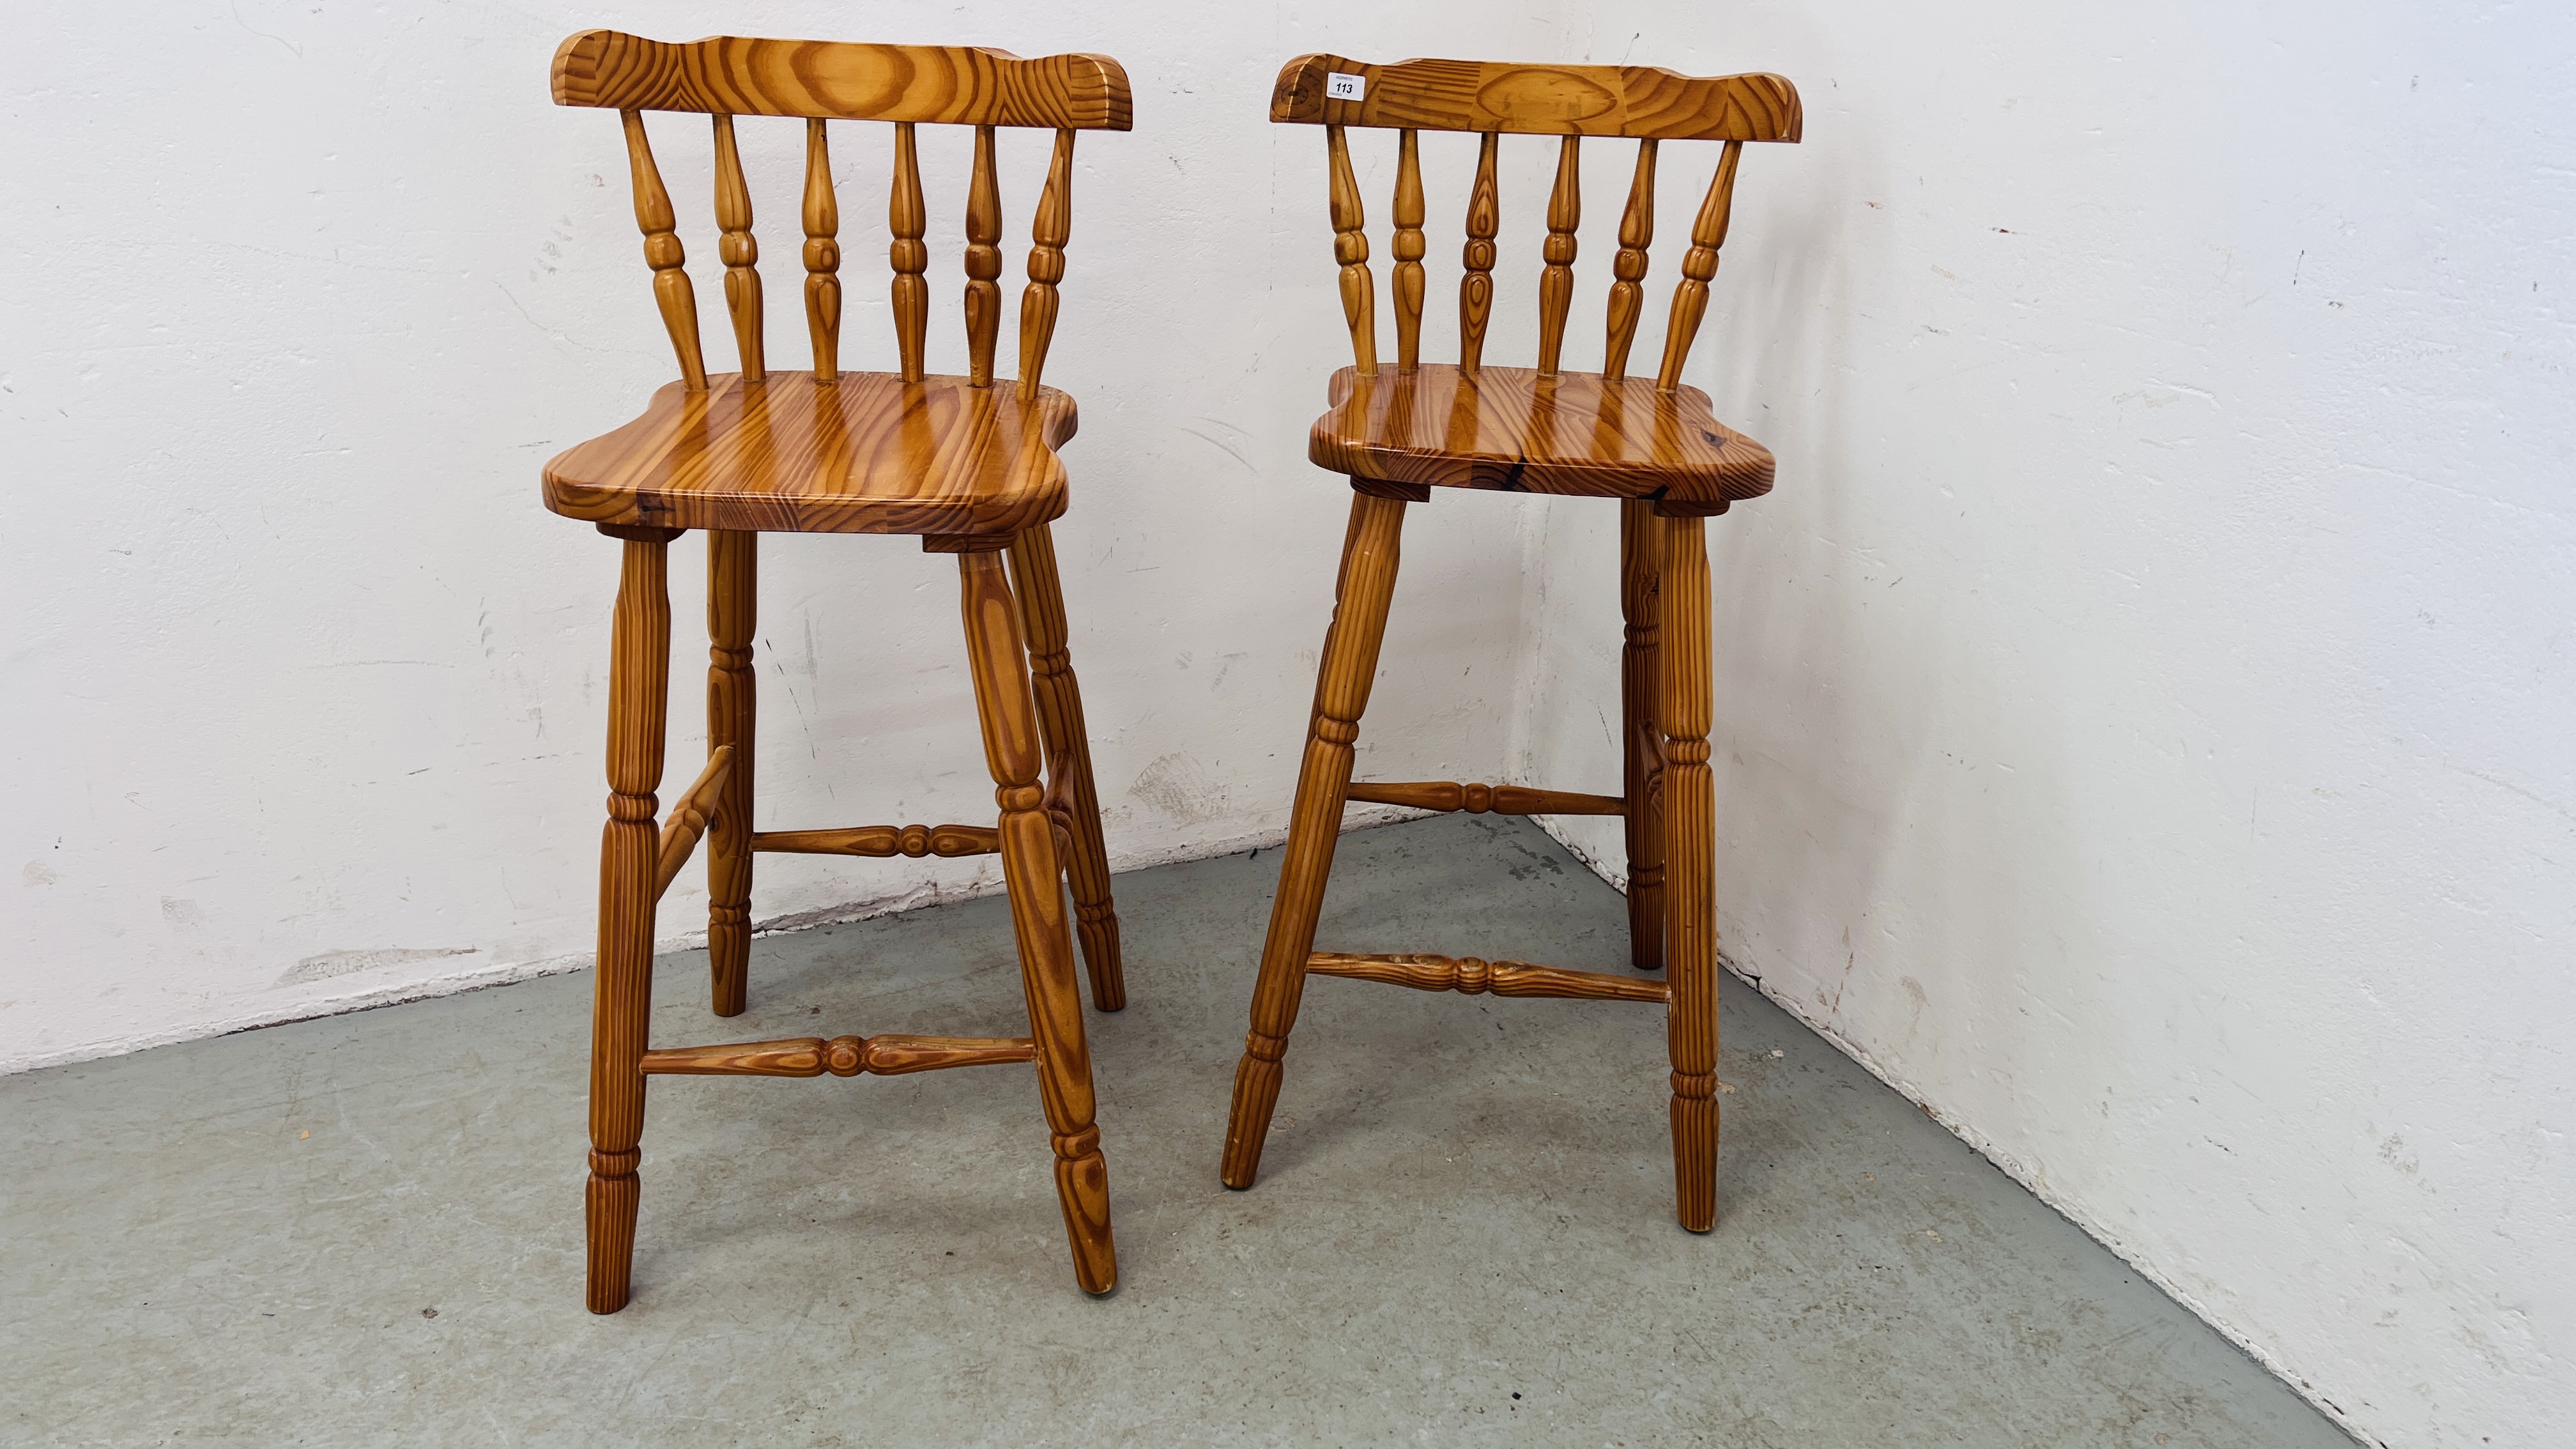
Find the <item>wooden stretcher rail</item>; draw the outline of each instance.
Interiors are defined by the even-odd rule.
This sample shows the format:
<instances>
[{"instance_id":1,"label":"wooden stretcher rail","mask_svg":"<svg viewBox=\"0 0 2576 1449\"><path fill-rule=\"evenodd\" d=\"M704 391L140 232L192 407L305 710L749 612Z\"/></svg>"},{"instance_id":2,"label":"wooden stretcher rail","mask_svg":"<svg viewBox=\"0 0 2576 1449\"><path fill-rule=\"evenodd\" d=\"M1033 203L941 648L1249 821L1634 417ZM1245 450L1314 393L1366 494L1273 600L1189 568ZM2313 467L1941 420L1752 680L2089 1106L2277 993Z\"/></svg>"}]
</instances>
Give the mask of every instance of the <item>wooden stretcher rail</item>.
<instances>
[{"instance_id":1,"label":"wooden stretcher rail","mask_svg":"<svg viewBox=\"0 0 2576 1449\"><path fill-rule=\"evenodd\" d=\"M903 826L876 826L779 832L754 832L750 847L756 852L828 854L877 857L937 855L946 858L998 853L1000 848L998 832L995 828L950 824L931 826L915 824Z\"/></svg>"},{"instance_id":2,"label":"wooden stretcher rail","mask_svg":"<svg viewBox=\"0 0 2576 1449\"><path fill-rule=\"evenodd\" d=\"M660 833L654 897L658 901L690 858L705 832L729 778L734 746L726 745L714 750L704 770L673 806Z\"/></svg>"},{"instance_id":3,"label":"wooden stretcher rail","mask_svg":"<svg viewBox=\"0 0 2576 1449\"><path fill-rule=\"evenodd\" d=\"M1664 982L1510 962L1422 954L1372 955L1316 952L1309 956L1307 972L1381 982L1427 991L1457 991L1461 994L1666 1002L1669 994Z\"/></svg>"},{"instance_id":4,"label":"wooden stretcher rail","mask_svg":"<svg viewBox=\"0 0 2576 1449\"><path fill-rule=\"evenodd\" d=\"M797 1077L875 1075L896 1075L955 1067L1034 1061L1035 1047L1033 1038L941 1037L891 1033L873 1037L797 1038L645 1051L640 1068L645 1075L680 1074Z\"/></svg>"},{"instance_id":5,"label":"wooden stretcher rail","mask_svg":"<svg viewBox=\"0 0 2576 1449\"><path fill-rule=\"evenodd\" d=\"M1353 802L1382 803L1436 811L1522 815L1542 814L1625 815L1627 806L1620 797L1459 782L1353 782L1348 788L1346 799Z\"/></svg>"}]
</instances>

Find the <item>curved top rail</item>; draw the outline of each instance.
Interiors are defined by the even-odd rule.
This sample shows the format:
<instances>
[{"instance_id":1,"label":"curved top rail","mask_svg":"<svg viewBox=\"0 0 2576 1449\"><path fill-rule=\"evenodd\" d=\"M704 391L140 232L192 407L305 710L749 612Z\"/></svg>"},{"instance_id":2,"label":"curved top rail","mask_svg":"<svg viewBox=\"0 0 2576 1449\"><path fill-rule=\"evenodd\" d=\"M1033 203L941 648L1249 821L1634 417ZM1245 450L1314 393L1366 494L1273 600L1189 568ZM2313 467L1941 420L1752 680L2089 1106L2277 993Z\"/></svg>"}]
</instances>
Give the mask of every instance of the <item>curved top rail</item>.
<instances>
[{"instance_id":1,"label":"curved top rail","mask_svg":"<svg viewBox=\"0 0 2576 1449\"><path fill-rule=\"evenodd\" d=\"M682 43L658 42L611 30L589 30L565 39L552 60L552 95L557 105L838 119L1128 131L1132 124L1131 92L1123 67L1109 56L1070 53L1028 60L991 48L822 42L718 36Z\"/></svg>"},{"instance_id":2,"label":"curved top rail","mask_svg":"<svg viewBox=\"0 0 2576 1449\"><path fill-rule=\"evenodd\" d=\"M1269 117L1273 122L1477 132L1507 132L1675 140L1798 141L1803 127L1798 91L1786 78L1764 72L1705 78L1686 77L1661 67L1528 65L1423 58L1376 66L1322 53L1291 59L1277 79ZM1336 75L1360 79L1358 99L1336 98L1330 81Z\"/></svg>"}]
</instances>

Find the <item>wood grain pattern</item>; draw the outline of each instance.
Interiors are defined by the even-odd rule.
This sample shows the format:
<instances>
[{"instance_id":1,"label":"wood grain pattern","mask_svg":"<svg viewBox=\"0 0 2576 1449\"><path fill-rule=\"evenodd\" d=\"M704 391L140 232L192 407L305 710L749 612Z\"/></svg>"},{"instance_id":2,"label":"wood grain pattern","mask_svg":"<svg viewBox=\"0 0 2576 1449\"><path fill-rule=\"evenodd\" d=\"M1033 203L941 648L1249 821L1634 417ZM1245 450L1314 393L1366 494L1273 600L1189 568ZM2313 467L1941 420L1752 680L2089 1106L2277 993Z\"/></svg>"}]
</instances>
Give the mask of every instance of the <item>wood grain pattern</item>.
<instances>
[{"instance_id":1,"label":"wood grain pattern","mask_svg":"<svg viewBox=\"0 0 2576 1449\"><path fill-rule=\"evenodd\" d=\"M1131 126L1132 98L1124 69L1108 56L1076 54L1027 59L989 48L866 44L731 37L667 44L609 30L588 30L566 38L554 56L551 80L556 105L907 122L1124 130Z\"/></svg>"},{"instance_id":2,"label":"wood grain pattern","mask_svg":"<svg viewBox=\"0 0 2576 1449\"><path fill-rule=\"evenodd\" d=\"M1020 314L1020 395L1024 402L1037 396L1060 305L1058 286L1065 273L1065 249L1070 233L1072 171L1074 131L1061 130L1057 132L1048 175L1034 219Z\"/></svg>"},{"instance_id":3,"label":"wood grain pattern","mask_svg":"<svg viewBox=\"0 0 2576 1449\"><path fill-rule=\"evenodd\" d=\"M730 750L729 782L717 800L708 834L709 946L712 1011L719 1016L739 1015L747 1006L754 788L753 743L756 736L756 684L752 667L752 642L757 622L757 534L712 530L707 534L709 663L707 682L707 713L710 751Z\"/></svg>"},{"instance_id":4,"label":"wood grain pattern","mask_svg":"<svg viewBox=\"0 0 2576 1449\"><path fill-rule=\"evenodd\" d=\"M1043 740L1035 711L1019 609L997 552L960 553L961 603L970 667L989 771L995 783L1000 847L1038 1064L1042 1103L1053 1134L1056 1185L1080 1286L1096 1295L1112 1290L1117 1276L1105 1163L1095 1122L1096 1101L1053 835L1038 782Z\"/></svg>"},{"instance_id":5,"label":"wood grain pattern","mask_svg":"<svg viewBox=\"0 0 2576 1449\"><path fill-rule=\"evenodd\" d=\"M913 824L754 833L749 846L755 852L841 855L878 858L932 856L954 858L999 853L998 833L992 828L955 824L930 825Z\"/></svg>"},{"instance_id":6,"label":"wood grain pattern","mask_svg":"<svg viewBox=\"0 0 2576 1449\"><path fill-rule=\"evenodd\" d=\"M995 154L995 130L990 125L976 128L965 225L967 243L962 264L968 278L964 294L964 312L970 359L969 382L976 387L990 386L1000 315L1000 289L998 283L1003 261L999 245L1002 223Z\"/></svg>"},{"instance_id":7,"label":"wood grain pattern","mask_svg":"<svg viewBox=\"0 0 2576 1449\"><path fill-rule=\"evenodd\" d=\"M1460 782L1353 782L1345 790L1349 802L1381 803L1435 811L1519 815L1547 814L1618 815L1626 812L1626 802L1620 797Z\"/></svg>"},{"instance_id":8,"label":"wood grain pattern","mask_svg":"<svg viewBox=\"0 0 2576 1449\"><path fill-rule=\"evenodd\" d=\"M1718 1037L1716 934L1714 918L1714 807L1708 736L1712 721L1712 696L1709 576L1702 519L1691 517L1658 519L1663 538L1659 565L1661 618L1659 715L1664 766L1662 813L1666 838L1665 943L1670 1004L1667 1022L1672 1094L1670 1107L1678 1220L1691 1232L1713 1229L1720 1112L1716 1096Z\"/></svg>"},{"instance_id":9,"label":"wood grain pattern","mask_svg":"<svg viewBox=\"0 0 2576 1449\"><path fill-rule=\"evenodd\" d=\"M1327 631L1285 850L1250 1014L1250 1026L1233 1093L1220 1176L1226 1186L1241 1190L1253 1184L1282 1079L1282 1059L1296 1018L1320 908L1340 828L1359 727L1374 680L1400 557L1400 536L1407 503L1357 493L1338 575L1333 620Z\"/></svg>"},{"instance_id":10,"label":"wood grain pattern","mask_svg":"<svg viewBox=\"0 0 2576 1449\"><path fill-rule=\"evenodd\" d=\"M1330 218L1335 237L1334 253L1340 268L1339 291L1357 369L1362 376L1373 376L1377 373L1372 275L1367 265L1369 250L1364 228L1364 206L1351 166L1344 132L1337 126L1327 128Z\"/></svg>"},{"instance_id":11,"label":"wood grain pattern","mask_svg":"<svg viewBox=\"0 0 2576 1449\"><path fill-rule=\"evenodd\" d=\"M1614 281L1607 302L1604 377L1615 380L1624 378L1638 320L1644 309L1644 281L1648 268L1653 229L1654 191L1658 142L1650 138L1639 141L1632 183L1619 231L1620 248L1613 262Z\"/></svg>"},{"instance_id":12,"label":"wood grain pattern","mask_svg":"<svg viewBox=\"0 0 2576 1449\"><path fill-rule=\"evenodd\" d=\"M1425 277L1422 259L1427 252L1422 227L1425 217L1425 201L1419 172L1418 133L1409 129L1401 132L1398 171L1392 209L1394 228L1391 250L1394 261L1391 278L1398 344L1398 368L1409 371L1418 366L1420 329L1425 295Z\"/></svg>"},{"instance_id":13,"label":"wood grain pattern","mask_svg":"<svg viewBox=\"0 0 2576 1449\"><path fill-rule=\"evenodd\" d=\"M1513 962L1419 954L1380 955L1313 953L1306 968L1311 973L1372 981L1426 991L1451 991L1471 995L1666 1002L1667 992L1663 983Z\"/></svg>"},{"instance_id":14,"label":"wood grain pattern","mask_svg":"<svg viewBox=\"0 0 2576 1449\"><path fill-rule=\"evenodd\" d=\"M1537 372L1544 378L1558 374L1565 326L1573 290L1572 264L1577 255L1580 214L1580 135L1567 135L1561 139L1558 163L1546 215L1548 235L1542 247L1543 267L1540 294L1540 335Z\"/></svg>"},{"instance_id":15,"label":"wood grain pattern","mask_svg":"<svg viewBox=\"0 0 2576 1449\"><path fill-rule=\"evenodd\" d=\"M1076 431L1076 409L1066 394L1044 387L1031 405L1015 389L977 388L966 378L933 374L914 386L885 373L846 374L829 385L801 372L773 372L766 383L747 384L734 374L718 375L701 392L666 384L634 422L557 455L544 469L546 504L556 513L593 522L729 530L1010 535L1060 516L1066 505L1066 472L1055 450Z\"/></svg>"},{"instance_id":16,"label":"wood grain pattern","mask_svg":"<svg viewBox=\"0 0 2576 1449\"><path fill-rule=\"evenodd\" d=\"M1492 273L1497 259L1496 239L1500 220L1498 188L1498 137L1490 132L1480 138L1479 157L1464 225L1467 238L1462 249L1462 274L1460 296L1460 372L1473 376L1480 370L1483 344L1490 320L1493 295Z\"/></svg>"},{"instance_id":17,"label":"wood grain pattern","mask_svg":"<svg viewBox=\"0 0 2576 1449\"><path fill-rule=\"evenodd\" d=\"M810 1078L826 1074L847 1077L865 1074L887 1076L958 1067L1034 1061L1035 1044L1032 1038L951 1037L890 1033L872 1037L798 1038L655 1050L644 1053L640 1069L644 1075L733 1075Z\"/></svg>"},{"instance_id":18,"label":"wood grain pattern","mask_svg":"<svg viewBox=\"0 0 2576 1449\"><path fill-rule=\"evenodd\" d=\"M675 804L660 829L654 894L657 902L687 862L707 830L721 796L730 782L731 747L718 747L701 773Z\"/></svg>"},{"instance_id":19,"label":"wood grain pattern","mask_svg":"<svg viewBox=\"0 0 2576 1449\"><path fill-rule=\"evenodd\" d=\"M724 290L729 314L736 337L741 374L749 381L760 381L765 375L762 287L756 267L759 247L752 232L753 212L731 116L719 113L712 118L715 156L715 210L721 233L719 256L726 268Z\"/></svg>"},{"instance_id":20,"label":"wood grain pattern","mask_svg":"<svg viewBox=\"0 0 2576 1449\"><path fill-rule=\"evenodd\" d=\"M1624 626L1621 675L1625 845L1628 863L1627 899L1632 965L1639 970L1663 969L1663 823L1661 817L1661 737L1655 724L1659 671L1659 583L1661 534L1651 505L1633 500L1621 503L1621 606Z\"/></svg>"},{"instance_id":21,"label":"wood grain pattern","mask_svg":"<svg viewBox=\"0 0 2576 1449\"><path fill-rule=\"evenodd\" d=\"M591 1148L585 1197L586 1301L591 1313L615 1313L630 1297L635 1227L640 1200L640 1144L646 1086L639 1065L648 1034L659 839L656 792L663 771L670 637L665 540L635 539L623 542L621 577L614 614L609 692L607 774L611 791L602 843L589 1112Z\"/></svg>"},{"instance_id":22,"label":"wood grain pattern","mask_svg":"<svg viewBox=\"0 0 2576 1449\"><path fill-rule=\"evenodd\" d=\"M1680 140L1796 141L1801 135L1802 110L1796 89L1786 78L1766 73L1695 79L1653 66L1562 66L1423 59L1378 66L1324 53L1288 61L1275 84L1270 117L1275 122L1434 130L1563 134ZM1327 79L1333 73L1359 75L1365 82L1360 100L1337 100L1327 96Z\"/></svg>"},{"instance_id":23,"label":"wood grain pattern","mask_svg":"<svg viewBox=\"0 0 2576 1449\"><path fill-rule=\"evenodd\" d=\"M807 270L805 298L815 378L828 383L837 377L837 347L842 298L837 273L840 261L836 191L832 176L825 119L808 120L806 173L801 218L806 238L801 258Z\"/></svg>"},{"instance_id":24,"label":"wood grain pattern","mask_svg":"<svg viewBox=\"0 0 2576 1449\"><path fill-rule=\"evenodd\" d=\"M1693 227L1691 247L1685 255L1668 322L1666 345L1657 385L1666 392L1676 388L1706 307L1709 283L1719 267L1719 251L1728 229L1732 191L1741 152L1741 142L1728 142Z\"/></svg>"},{"instance_id":25,"label":"wood grain pattern","mask_svg":"<svg viewBox=\"0 0 2576 1449\"><path fill-rule=\"evenodd\" d=\"M1101 1011L1123 1010L1126 1000L1118 923L1078 681L1070 659L1067 619L1050 528L1042 525L1016 536L1008 552L1010 585L1021 606L1037 711L1045 746L1050 787L1047 808L1064 848L1065 873L1075 905L1075 927L1090 978L1093 1005Z\"/></svg>"},{"instance_id":26,"label":"wood grain pattern","mask_svg":"<svg viewBox=\"0 0 2576 1449\"><path fill-rule=\"evenodd\" d=\"M1368 378L1342 368L1329 384L1333 408L1312 426L1309 459L1326 470L1363 477L1436 486L1603 497L1643 497L1716 509L1769 491L1775 464L1767 448L1714 420L1705 394L1687 386L1666 393L1641 379L1606 380L1591 374L1567 373L1545 383L1533 369L1484 366L1472 374L1436 363L1414 372Z\"/></svg>"},{"instance_id":27,"label":"wood grain pattern","mask_svg":"<svg viewBox=\"0 0 2576 1449\"><path fill-rule=\"evenodd\" d=\"M669 195L657 169L640 113L628 109L621 114L629 157L635 216L645 239L645 258L653 273L653 292L687 388L701 391L706 385L693 288L684 267L685 251L675 232L676 220Z\"/></svg>"}]
</instances>

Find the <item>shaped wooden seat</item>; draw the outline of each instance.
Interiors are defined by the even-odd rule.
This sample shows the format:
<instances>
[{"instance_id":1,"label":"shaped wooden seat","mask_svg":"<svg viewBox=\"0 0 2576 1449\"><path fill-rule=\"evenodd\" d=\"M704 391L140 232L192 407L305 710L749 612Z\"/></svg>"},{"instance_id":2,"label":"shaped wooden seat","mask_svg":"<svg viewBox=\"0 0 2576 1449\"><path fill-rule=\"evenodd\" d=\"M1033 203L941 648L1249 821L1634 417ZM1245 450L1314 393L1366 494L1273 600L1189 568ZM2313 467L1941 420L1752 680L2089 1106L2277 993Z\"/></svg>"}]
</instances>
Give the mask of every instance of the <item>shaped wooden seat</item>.
<instances>
[{"instance_id":1,"label":"shaped wooden seat","mask_svg":"<svg viewBox=\"0 0 2576 1449\"><path fill-rule=\"evenodd\" d=\"M1337 370L1330 382L1331 409L1310 432L1310 460L1323 468L1377 482L1660 501L1713 514L1770 490L1775 463L1768 449L1714 419L1705 393L1687 386L1665 390L1646 380L1490 366L1470 372L1445 363L1362 376L1354 366Z\"/></svg>"},{"instance_id":2,"label":"shaped wooden seat","mask_svg":"<svg viewBox=\"0 0 2576 1449\"><path fill-rule=\"evenodd\" d=\"M1078 934L1099 1010L1125 1004L1118 926L1049 523L1066 510L1067 473L1056 451L1076 429L1072 399L1040 382L1060 304L1076 129L1128 129L1129 87L1115 60L1082 54L1026 60L995 50L717 37L679 45L590 30L563 42L551 77L558 104L619 109L652 289L681 374L627 424L559 455L543 470L546 505L623 541L609 686L609 818L603 840L590 1091L587 1306L614 1313L630 1298L646 1086L655 1075L851 1076L1032 1063L1077 1283L1092 1294L1113 1289L1118 1271L1072 939ZM993 824L890 825L756 832L753 825L757 536L775 530L917 534L931 553L956 553L967 660L998 816ZM747 1009L754 853L1001 857L1029 1020L1027 1037L954 1037L894 1033L649 1047L656 905L702 842L708 851L710 994L718 1017ZM840 369L839 217L826 121L892 122L894 164L888 216L897 368L881 373ZM804 120L803 297L814 366L798 373L767 369L751 199L733 127L737 114ZM709 377L701 356L696 298L642 116L649 109L711 116L719 248L739 370ZM929 249L913 127L937 122L976 127L965 220L967 377L924 373ZM709 760L694 782L659 819L670 666L667 545L688 528L708 532ZM1053 155L1034 213L1018 330L1019 377L995 377L1001 262L996 127L1052 129Z\"/></svg>"},{"instance_id":3,"label":"shaped wooden seat","mask_svg":"<svg viewBox=\"0 0 2576 1449\"><path fill-rule=\"evenodd\" d=\"M711 376L702 391L675 382L660 389L637 420L558 455L544 470L546 502L557 513L594 522L701 529L959 535L1013 535L1055 520L1066 507L1066 469L1054 450L1076 431L1076 406L1064 392L1044 387L1025 405L1015 389L976 385L966 377L929 375L912 384L893 373L849 373L821 382L810 372L773 372L753 383L735 374Z\"/></svg>"},{"instance_id":4,"label":"shaped wooden seat","mask_svg":"<svg viewBox=\"0 0 2576 1449\"><path fill-rule=\"evenodd\" d=\"M1435 59L1375 65L1316 54L1290 61L1273 90L1272 121L1324 125L1339 293L1355 360L1330 379L1331 409L1310 432L1311 461L1349 475L1354 497L1282 863L1233 1095L1220 1179L1238 1190L1254 1185L1306 979L1316 974L1431 991L1661 1003L1666 1007L1677 1218L1695 1233L1714 1227L1718 1132L1709 581L1703 519L1771 488L1772 455L1712 417L1707 395L1680 382L1718 264L1743 145L1799 139L1802 113L1794 86L1774 74L1689 78L1651 67L1523 66ZM1610 796L1475 782L1352 782L1358 728L1376 676L1408 504L1426 502L1435 486L1621 499L1623 794ZM1472 957L1316 951L1315 931L1345 804L1355 800L1482 813L1623 815L1627 831L1631 965L1668 973L1663 982ZM1504 132L1560 137L1542 254L1537 367L1484 366L1499 216L1496 151ZM1606 310L1603 367L1595 374L1561 368L1580 217L1580 145L1586 137L1632 137L1638 145ZM1453 365L1420 361L1425 249L1419 130L1481 133L1459 278L1459 360ZM1674 289L1661 364L1652 383L1627 378L1652 236L1658 144L1668 139L1724 142ZM1395 364L1381 367L1365 219L1344 133L1353 125L1399 131L1393 206Z\"/></svg>"}]
</instances>

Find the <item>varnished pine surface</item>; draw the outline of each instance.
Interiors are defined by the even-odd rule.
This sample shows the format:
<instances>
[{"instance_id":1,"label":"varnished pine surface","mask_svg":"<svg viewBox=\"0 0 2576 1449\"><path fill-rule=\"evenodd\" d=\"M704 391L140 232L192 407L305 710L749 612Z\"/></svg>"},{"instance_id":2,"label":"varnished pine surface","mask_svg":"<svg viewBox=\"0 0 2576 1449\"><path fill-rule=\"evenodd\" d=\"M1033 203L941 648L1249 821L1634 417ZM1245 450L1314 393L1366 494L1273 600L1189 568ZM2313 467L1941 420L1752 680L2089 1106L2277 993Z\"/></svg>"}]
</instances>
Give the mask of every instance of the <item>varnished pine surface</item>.
<instances>
[{"instance_id":1,"label":"varnished pine surface","mask_svg":"<svg viewBox=\"0 0 2576 1449\"><path fill-rule=\"evenodd\" d=\"M1656 498L1710 512L1770 490L1775 462L1764 446L1714 420L1706 393L1687 386L1663 393L1650 381L1567 372L1549 380L1532 369L1485 366L1469 375L1450 365L1427 364L1410 373L1389 371L1367 379L1345 366L1330 381L1332 408L1310 432L1310 458L1317 466L1356 477L1417 484L1584 496Z\"/></svg>"},{"instance_id":2,"label":"varnished pine surface","mask_svg":"<svg viewBox=\"0 0 2576 1449\"><path fill-rule=\"evenodd\" d=\"M1566 134L1666 139L1797 141L1802 131L1802 109L1796 88L1786 78L1766 72L1707 78L1686 77L1656 66L1565 66L1422 59L1375 66L1330 54L1298 56L1282 69L1275 86L1270 119L1276 122L1460 131ZM1363 96L1357 100L1328 99L1328 78L1333 72L1364 77Z\"/></svg>"},{"instance_id":3,"label":"varnished pine surface","mask_svg":"<svg viewBox=\"0 0 2576 1449\"><path fill-rule=\"evenodd\" d=\"M1066 473L1054 450L1075 433L1077 412L1068 395L1041 387L1034 404L1021 402L1016 388L973 387L966 378L936 374L910 386L885 373L845 373L832 383L817 383L811 373L772 371L767 382L745 384L737 374L713 375L702 393L675 382L660 389L637 420L558 455L544 469L546 506L562 515L599 523L733 530L1006 535L1053 520L1066 509Z\"/></svg>"},{"instance_id":4,"label":"varnished pine surface","mask_svg":"<svg viewBox=\"0 0 2576 1449\"><path fill-rule=\"evenodd\" d=\"M1129 130L1133 106L1127 76L1118 61L1104 55L1064 54L1028 60L991 48L871 44L716 36L684 43L659 42L608 29L577 32L561 44L552 63L552 94L557 105L753 115L1059 128Z\"/></svg>"}]
</instances>

